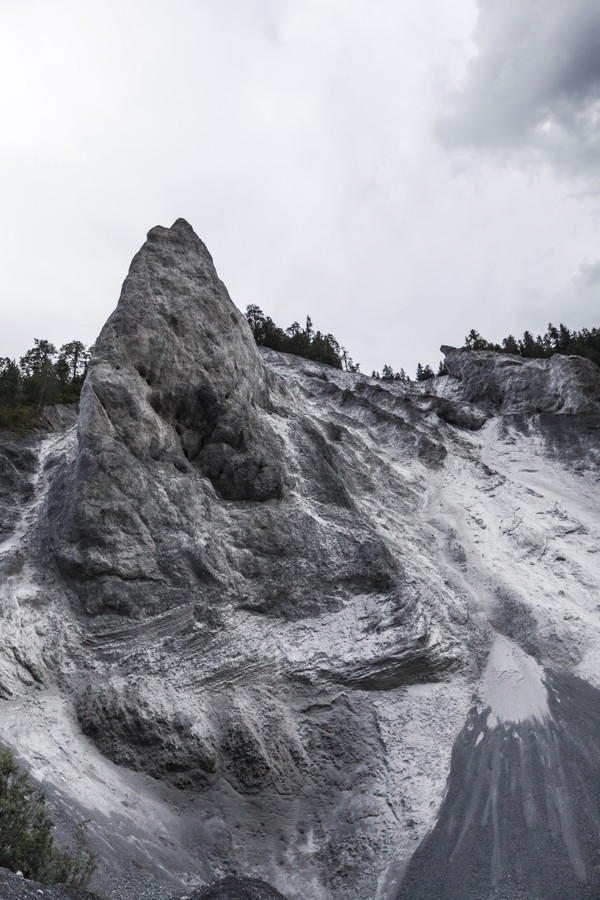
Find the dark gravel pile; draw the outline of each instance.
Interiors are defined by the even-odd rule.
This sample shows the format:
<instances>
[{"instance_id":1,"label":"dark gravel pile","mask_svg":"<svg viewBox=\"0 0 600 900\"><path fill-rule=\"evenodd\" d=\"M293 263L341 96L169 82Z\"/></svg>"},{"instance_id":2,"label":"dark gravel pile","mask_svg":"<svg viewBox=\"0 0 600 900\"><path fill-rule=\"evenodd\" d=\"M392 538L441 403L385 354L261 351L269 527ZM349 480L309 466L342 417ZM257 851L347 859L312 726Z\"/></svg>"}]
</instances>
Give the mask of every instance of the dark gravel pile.
<instances>
[{"instance_id":1,"label":"dark gravel pile","mask_svg":"<svg viewBox=\"0 0 600 900\"><path fill-rule=\"evenodd\" d=\"M247 878L227 877L190 893L183 891L176 893L173 900L226 900L287 900L283 895L266 883L258 879ZM0 900L99 900L98 895L85 891L78 891L63 885L47 885L29 880L6 869L0 867Z\"/></svg>"},{"instance_id":2,"label":"dark gravel pile","mask_svg":"<svg viewBox=\"0 0 600 900\"><path fill-rule=\"evenodd\" d=\"M227 877L211 884L207 887L196 891L190 896L190 900L285 900L284 896L268 884L258 879Z\"/></svg>"},{"instance_id":3,"label":"dark gravel pile","mask_svg":"<svg viewBox=\"0 0 600 900\"><path fill-rule=\"evenodd\" d=\"M86 891L78 891L63 885L46 885L31 881L4 868L0 868L0 900L98 900L97 896Z\"/></svg>"}]
</instances>

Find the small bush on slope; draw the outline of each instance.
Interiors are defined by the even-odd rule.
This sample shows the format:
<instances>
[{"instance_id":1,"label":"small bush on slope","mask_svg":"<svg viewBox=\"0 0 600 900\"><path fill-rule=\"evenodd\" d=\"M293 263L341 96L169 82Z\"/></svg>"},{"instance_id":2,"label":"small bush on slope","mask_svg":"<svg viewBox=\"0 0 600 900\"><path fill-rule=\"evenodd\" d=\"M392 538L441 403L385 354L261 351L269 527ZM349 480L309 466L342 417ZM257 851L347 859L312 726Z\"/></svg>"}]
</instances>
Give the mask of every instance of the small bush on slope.
<instances>
[{"instance_id":1,"label":"small bush on slope","mask_svg":"<svg viewBox=\"0 0 600 900\"><path fill-rule=\"evenodd\" d=\"M47 810L45 796L30 784L27 775L20 770L8 749L0 749L0 866L15 871L21 871L25 877L49 884L62 883L78 889L86 889L96 868L96 860L87 843L87 823L83 822L78 826L72 847L59 849L54 846L53 823Z\"/></svg>"}]
</instances>

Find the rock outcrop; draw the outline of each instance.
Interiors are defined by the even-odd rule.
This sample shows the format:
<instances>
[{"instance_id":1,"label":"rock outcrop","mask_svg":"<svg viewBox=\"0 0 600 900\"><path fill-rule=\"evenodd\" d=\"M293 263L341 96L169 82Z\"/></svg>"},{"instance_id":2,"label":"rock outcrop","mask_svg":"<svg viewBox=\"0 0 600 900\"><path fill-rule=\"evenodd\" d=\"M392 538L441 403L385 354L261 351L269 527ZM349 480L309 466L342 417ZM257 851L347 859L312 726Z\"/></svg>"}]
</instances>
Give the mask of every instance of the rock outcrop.
<instances>
[{"instance_id":1,"label":"rock outcrop","mask_svg":"<svg viewBox=\"0 0 600 900\"><path fill-rule=\"evenodd\" d=\"M285 900L284 896L264 882L257 879L242 879L234 877L229 877L216 882L205 889L191 896L190 900Z\"/></svg>"},{"instance_id":2,"label":"rock outcrop","mask_svg":"<svg viewBox=\"0 0 600 900\"><path fill-rule=\"evenodd\" d=\"M85 891L76 890L63 885L47 885L26 879L20 874L16 874L0 866L0 895L3 900L97 900L97 896Z\"/></svg>"},{"instance_id":3,"label":"rock outcrop","mask_svg":"<svg viewBox=\"0 0 600 900\"><path fill-rule=\"evenodd\" d=\"M493 351L475 351L441 346L449 376L460 381L459 395L470 403L482 404L505 414L538 414L543 413L581 415L600 414L600 368L589 360L581 357L556 354L550 359L528 359L517 355L500 353Z\"/></svg>"},{"instance_id":4,"label":"rock outcrop","mask_svg":"<svg viewBox=\"0 0 600 900\"><path fill-rule=\"evenodd\" d=\"M235 309L214 270L210 256L188 225L180 219L171 229L155 228L134 260L118 305L99 337L82 394L76 458L52 493L50 510L56 559L63 572L75 582L86 611L153 615L194 599L199 614L219 597L252 608L293 617L335 606L351 591L390 591L402 578L401 568L372 526L361 516L341 475L340 437L334 438L292 407L281 379L266 371L244 317ZM309 514L297 494L313 497L325 510L321 519ZM435 457L435 445L421 435L423 454ZM337 521L344 530L327 527Z\"/></svg>"},{"instance_id":5,"label":"rock outcrop","mask_svg":"<svg viewBox=\"0 0 600 900\"><path fill-rule=\"evenodd\" d=\"M237 311L216 274L209 253L187 223L180 219L171 229L154 228L132 264L118 306L98 337L81 399L78 454L72 480L60 489L59 508L53 507L57 558L64 571L82 579L87 609L112 608L123 612L173 604L198 583L219 581L219 559L208 549L211 500L218 498L261 502L283 494L282 445L266 416L271 404L267 379L245 318Z\"/></svg>"},{"instance_id":6,"label":"rock outcrop","mask_svg":"<svg viewBox=\"0 0 600 900\"><path fill-rule=\"evenodd\" d=\"M83 391L77 427L54 413L51 433L0 441L4 507L0 551L0 738L17 750L66 818L91 818L90 835L99 853L99 887L110 900L166 900L185 895L357 900L457 896L512 900L511 890L547 892L555 900L596 891L597 753L600 644L597 482L600 463L600 371L587 361L560 357L542 361L446 348L449 375L419 384L385 383L255 346L244 318L233 306L205 247L181 219L171 228L154 228L133 263L116 310L102 330ZM568 818L574 808L587 811L582 829Z\"/></svg>"}]
</instances>

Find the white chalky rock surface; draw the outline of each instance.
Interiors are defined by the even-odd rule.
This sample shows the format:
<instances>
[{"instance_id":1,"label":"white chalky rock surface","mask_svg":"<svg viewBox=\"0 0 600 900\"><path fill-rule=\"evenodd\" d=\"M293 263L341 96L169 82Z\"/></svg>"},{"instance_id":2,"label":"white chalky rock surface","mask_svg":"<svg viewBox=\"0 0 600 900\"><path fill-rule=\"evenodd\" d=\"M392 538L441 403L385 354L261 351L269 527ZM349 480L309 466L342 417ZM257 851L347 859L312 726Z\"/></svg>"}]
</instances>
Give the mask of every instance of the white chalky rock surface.
<instances>
[{"instance_id":1,"label":"white chalky rock surface","mask_svg":"<svg viewBox=\"0 0 600 900\"><path fill-rule=\"evenodd\" d=\"M449 376L421 384L386 383L256 347L244 318L233 306L206 249L181 219L171 229L155 228L133 263L118 308L101 333L78 412L55 411L48 429L25 438L0 437L0 740L12 747L55 804L62 831L84 816L100 860L97 885L109 900L170 897L228 875L261 878L292 900L427 898L494 900L592 898L599 887L595 846L600 734L600 576L598 371L585 361L559 358L537 363L448 349Z\"/></svg>"}]
</instances>

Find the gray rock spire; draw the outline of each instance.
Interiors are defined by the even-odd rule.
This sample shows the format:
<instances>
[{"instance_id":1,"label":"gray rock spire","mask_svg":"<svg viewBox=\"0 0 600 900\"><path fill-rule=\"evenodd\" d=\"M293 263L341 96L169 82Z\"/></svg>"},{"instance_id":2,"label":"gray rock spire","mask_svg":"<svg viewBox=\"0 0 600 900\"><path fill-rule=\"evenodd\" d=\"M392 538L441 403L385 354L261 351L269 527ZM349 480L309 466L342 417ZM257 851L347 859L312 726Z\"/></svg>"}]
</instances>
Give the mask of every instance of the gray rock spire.
<instances>
[{"instance_id":1,"label":"gray rock spire","mask_svg":"<svg viewBox=\"0 0 600 900\"><path fill-rule=\"evenodd\" d=\"M210 507L214 499L261 501L281 497L284 482L281 446L266 413L270 406L267 378L245 317L235 308L217 275L209 252L184 219L178 219L172 228L154 227L132 263L117 307L100 333L82 394L79 422L79 447L74 469L54 495L56 503L51 505L59 566L89 583L83 592L88 610L106 606L122 611L171 605L201 582L214 581L215 553L206 549L210 532Z\"/></svg>"}]
</instances>

